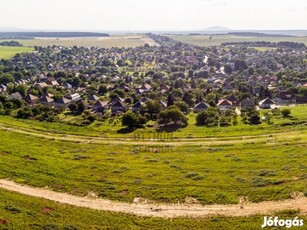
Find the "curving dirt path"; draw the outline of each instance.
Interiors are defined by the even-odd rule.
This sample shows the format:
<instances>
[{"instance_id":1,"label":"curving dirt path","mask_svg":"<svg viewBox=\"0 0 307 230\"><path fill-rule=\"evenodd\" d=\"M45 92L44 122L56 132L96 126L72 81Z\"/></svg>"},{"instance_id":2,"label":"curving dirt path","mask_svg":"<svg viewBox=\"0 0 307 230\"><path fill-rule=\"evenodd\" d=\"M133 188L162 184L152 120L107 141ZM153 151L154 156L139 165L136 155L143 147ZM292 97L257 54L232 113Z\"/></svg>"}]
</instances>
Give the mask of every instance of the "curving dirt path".
<instances>
[{"instance_id":1,"label":"curving dirt path","mask_svg":"<svg viewBox=\"0 0 307 230\"><path fill-rule=\"evenodd\" d=\"M58 134L50 132L40 131L17 127L4 125L0 123L0 130L3 130L11 132L34 136L48 139L84 143L114 144L135 145L156 145L183 146L198 146L202 147L216 145L222 145L245 144L265 143L272 144L280 143L283 141L289 141L294 140L297 142L305 143L306 135L306 131L295 131L284 133L277 133L257 135L246 136L238 137L219 137L190 138L175 138L172 140L160 141L162 140L136 140L132 138L122 137L124 138L112 138L94 137L81 135L63 134Z\"/></svg>"},{"instance_id":2,"label":"curving dirt path","mask_svg":"<svg viewBox=\"0 0 307 230\"><path fill-rule=\"evenodd\" d=\"M98 198L80 197L63 193L56 192L42 188L36 188L24 185L21 185L8 180L0 179L0 188L26 195L46 199L64 204L67 204L79 207L83 207L98 210L128 213L143 216L148 216L168 218L185 217L190 217L197 218L215 215L234 216L247 216L259 214L263 215L268 214L272 214L277 211L288 209L299 209L302 215L307 215L307 198L305 197L280 201L273 201L257 203L246 203L242 209L239 205L210 205L204 206L200 205L174 204L160 204L154 203L150 204L142 203L128 203L112 201Z\"/></svg>"}]
</instances>

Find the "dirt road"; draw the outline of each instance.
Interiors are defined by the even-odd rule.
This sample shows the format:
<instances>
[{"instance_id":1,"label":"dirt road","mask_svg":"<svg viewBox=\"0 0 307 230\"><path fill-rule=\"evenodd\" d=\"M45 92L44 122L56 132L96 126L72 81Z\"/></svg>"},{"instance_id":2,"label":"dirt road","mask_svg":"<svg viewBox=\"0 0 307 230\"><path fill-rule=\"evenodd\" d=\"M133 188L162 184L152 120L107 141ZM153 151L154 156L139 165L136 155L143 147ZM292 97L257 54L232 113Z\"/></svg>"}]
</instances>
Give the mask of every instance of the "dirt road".
<instances>
[{"instance_id":1,"label":"dirt road","mask_svg":"<svg viewBox=\"0 0 307 230\"><path fill-rule=\"evenodd\" d=\"M242 208L238 205L210 205L206 206L198 205L177 204L137 203L128 203L112 201L104 199L96 198L80 197L63 193L55 192L47 189L30 187L30 186L21 185L11 181L2 179L0 182L0 188L26 195L46 199L64 204L67 204L79 207L83 207L98 210L128 213L143 216L150 216L167 218L186 217L200 218L213 215L236 216L246 216L260 214L262 215L267 214L272 214L273 212L288 209L300 209L300 214L307 215L307 198L305 197L280 201L275 201L256 203L247 203Z\"/></svg>"},{"instance_id":2,"label":"dirt road","mask_svg":"<svg viewBox=\"0 0 307 230\"><path fill-rule=\"evenodd\" d=\"M206 138L208 137L200 138L174 138L173 140L169 140L163 141L163 145L176 146L197 146L201 147L204 146L222 145L245 144L267 143L274 144L278 144L284 141L289 141L294 140L298 143L305 143L306 135L306 131L291 131L293 132L281 133L276 133L260 135L254 135L238 137L214 137ZM82 143L114 144L135 145L161 145L161 140L136 140L132 138L107 138L86 136L82 135L60 134L49 132L33 130L25 128L4 125L0 123L0 130L4 130L10 132L17 133L39 137L48 139Z\"/></svg>"}]
</instances>

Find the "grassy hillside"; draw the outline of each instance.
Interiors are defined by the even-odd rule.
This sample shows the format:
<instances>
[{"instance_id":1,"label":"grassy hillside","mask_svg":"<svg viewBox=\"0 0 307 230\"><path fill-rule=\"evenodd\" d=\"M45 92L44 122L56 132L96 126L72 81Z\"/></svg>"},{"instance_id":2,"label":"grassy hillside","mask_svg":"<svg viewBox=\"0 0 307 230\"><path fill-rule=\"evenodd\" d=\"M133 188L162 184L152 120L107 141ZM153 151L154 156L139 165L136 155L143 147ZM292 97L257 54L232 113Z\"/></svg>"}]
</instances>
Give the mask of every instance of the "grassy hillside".
<instances>
[{"instance_id":1,"label":"grassy hillside","mask_svg":"<svg viewBox=\"0 0 307 230\"><path fill-rule=\"evenodd\" d=\"M248 41L252 42L259 41L277 42L284 41L289 41L303 43L307 45L307 37L245 37L241 36L225 35L192 35L194 36L188 35L169 35L169 37L177 41L194 45L203 46L217 46L223 43L228 42L239 42ZM209 39L211 36L211 40Z\"/></svg>"},{"instance_id":2,"label":"grassy hillside","mask_svg":"<svg viewBox=\"0 0 307 230\"><path fill-rule=\"evenodd\" d=\"M0 46L0 59L8 59L14 56L18 53L26 52L30 52L34 50L33 48L25 47L12 47Z\"/></svg>"},{"instance_id":3,"label":"grassy hillside","mask_svg":"<svg viewBox=\"0 0 307 230\"><path fill-rule=\"evenodd\" d=\"M41 187L47 186L59 191L85 195L92 190L100 197L131 202L134 197L143 197L161 202L183 202L187 196L195 198L204 204L219 203L237 203L239 196L247 196L251 201L274 200L289 198L292 192L299 191L307 194L306 186L307 158L306 148L307 144L306 125L290 125L294 122L301 122L306 118L305 107L301 106L292 110L295 119L291 121L281 119L275 122L284 124L273 126L247 126L239 125L235 127L224 128L213 128L195 127L193 119L190 119L190 125L185 129L175 132L173 140L149 140L149 130L145 132L145 140L133 140L133 134L120 134L114 131L120 129L119 125L110 125L108 130L106 126L85 128L58 124L53 124L19 120L1 116L0 121L1 126L0 133L1 137L0 156L0 178L10 178L19 182ZM110 136L106 135L109 131Z\"/></svg>"},{"instance_id":4,"label":"grassy hillside","mask_svg":"<svg viewBox=\"0 0 307 230\"><path fill-rule=\"evenodd\" d=\"M187 218L173 219L166 219L145 217L141 217L120 213L105 212L92 210L83 208L78 208L67 205L63 205L53 202L41 199L21 195L5 191L0 189L0 229L21 229L25 230L48 229L63 229L67 230L82 229L190 229L223 229L227 230L244 229L260 229L263 222L263 216L239 217L213 217L202 219L191 219ZM296 211L289 211L278 213L279 218L292 219L298 215ZM299 217L306 222L306 217Z\"/></svg>"}]
</instances>

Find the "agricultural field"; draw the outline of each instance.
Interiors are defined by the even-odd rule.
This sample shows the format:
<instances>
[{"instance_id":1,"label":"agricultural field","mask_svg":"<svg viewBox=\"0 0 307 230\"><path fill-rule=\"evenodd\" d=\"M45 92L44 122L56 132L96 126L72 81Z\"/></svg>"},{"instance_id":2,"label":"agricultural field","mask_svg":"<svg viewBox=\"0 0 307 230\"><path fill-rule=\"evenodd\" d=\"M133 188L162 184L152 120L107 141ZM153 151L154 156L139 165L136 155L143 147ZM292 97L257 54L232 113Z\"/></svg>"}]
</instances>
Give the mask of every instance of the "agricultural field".
<instances>
[{"instance_id":1,"label":"agricultural field","mask_svg":"<svg viewBox=\"0 0 307 230\"><path fill-rule=\"evenodd\" d=\"M8 59L14 56L18 53L29 52L31 52L35 49L28 47L14 47L0 46L0 59Z\"/></svg>"},{"instance_id":2,"label":"agricultural field","mask_svg":"<svg viewBox=\"0 0 307 230\"><path fill-rule=\"evenodd\" d=\"M85 37L79 38L81 37L75 38L38 38L26 40L16 40L25 46L29 47L40 46L45 47L54 45L68 47L72 46L93 47L111 48L112 47L133 47L142 46L146 44L153 45L159 45L151 39L145 35L136 35L131 34L127 35L116 35L108 37L91 37L87 38Z\"/></svg>"},{"instance_id":3,"label":"agricultural field","mask_svg":"<svg viewBox=\"0 0 307 230\"><path fill-rule=\"evenodd\" d=\"M244 37L242 36L224 35L174 35L169 35L167 36L177 41L189 44L201 46L218 46L226 42L254 42L259 41L276 42L287 41L303 43L307 45L307 37ZM211 41L210 39L211 36Z\"/></svg>"}]
</instances>

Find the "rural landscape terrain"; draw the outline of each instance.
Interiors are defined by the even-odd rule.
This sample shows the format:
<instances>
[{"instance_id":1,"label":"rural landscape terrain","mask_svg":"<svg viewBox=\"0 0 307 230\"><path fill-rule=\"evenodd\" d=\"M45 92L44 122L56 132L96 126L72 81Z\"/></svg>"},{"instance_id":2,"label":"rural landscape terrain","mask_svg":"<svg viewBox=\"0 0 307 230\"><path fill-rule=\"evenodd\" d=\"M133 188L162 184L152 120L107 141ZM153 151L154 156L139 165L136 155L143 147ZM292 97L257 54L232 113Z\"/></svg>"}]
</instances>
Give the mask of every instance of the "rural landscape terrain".
<instances>
[{"instance_id":1,"label":"rural landscape terrain","mask_svg":"<svg viewBox=\"0 0 307 230\"><path fill-rule=\"evenodd\" d=\"M0 229L260 229L265 215L289 219L299 218L307 222L307 36L272 35L257 33L198 34L157 34L151 33L112 35L100 33L23 33L13 32L0 34Z\"/></svg>"}]
</instances>

